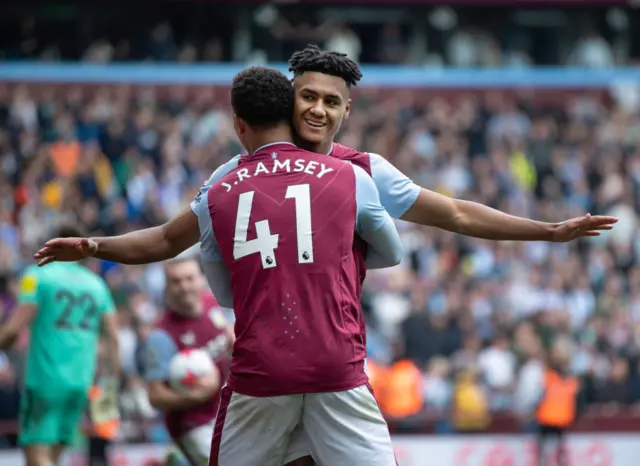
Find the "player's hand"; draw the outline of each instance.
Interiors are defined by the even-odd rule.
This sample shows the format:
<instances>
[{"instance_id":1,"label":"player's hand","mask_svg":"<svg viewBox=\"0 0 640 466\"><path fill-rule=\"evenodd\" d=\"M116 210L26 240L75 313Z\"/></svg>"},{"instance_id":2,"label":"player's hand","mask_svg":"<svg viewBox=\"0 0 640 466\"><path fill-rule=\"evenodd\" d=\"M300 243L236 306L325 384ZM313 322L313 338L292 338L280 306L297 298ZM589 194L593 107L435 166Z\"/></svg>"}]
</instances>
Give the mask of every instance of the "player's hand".
<instances>
[{"instance_id":1,"label":"player's hand","mask_svg":"<svg viewBox=\"0 0 640 466\"><path fill-rule=\"evenodd\" d=\"M578 238L599 236L603 230L611 230L614 224L618 222L618 218L607 216L592 216L588 214L582 217L574 218L558 224L554 230L551 241L556 242L566 242L574 240Z\"/></svg>"},{"instance_id":2,"label":"player's hand","mask_svg":"<svg viewBox=\"0 0 640 466\"><path fill-rule=\"evenodd\" d=\"M215 373L200 378L194 387L189 391L194 400L203 403L211 399L220 388L220 376L218 371L213 372Z\"/></svg>"},{"instance_id":3,"label":"player's hand","mask_svg":"<svg viewBox=\"0 0 640 466\"><path fill-rule=\"evenodd\" d=\"M33 257L38 261L38 266L43 266L54 261L63 262L72 262L81 260L85 258L94 256L98 250L98 245L94 240L87 238L75 238L59 238L53 239L45 243L42 249L36 252Z\"/></svg>"}]
</instances>

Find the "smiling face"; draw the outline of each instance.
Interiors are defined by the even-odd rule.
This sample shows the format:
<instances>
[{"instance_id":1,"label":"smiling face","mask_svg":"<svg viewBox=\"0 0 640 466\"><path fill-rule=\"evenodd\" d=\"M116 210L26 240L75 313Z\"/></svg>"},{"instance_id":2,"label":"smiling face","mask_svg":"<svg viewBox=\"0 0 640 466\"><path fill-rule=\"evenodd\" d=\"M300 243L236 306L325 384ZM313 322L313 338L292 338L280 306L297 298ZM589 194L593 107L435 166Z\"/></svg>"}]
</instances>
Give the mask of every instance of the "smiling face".
<instances>
[{"instance_id":1,"label":"smiling face","mask_svg":"<svg viewBox=\"0 0 640 466\"><path fill-rule=\"evenodd\" d=\"M166 285L165 286L165 297L168 305L176 312L187 315L195 315L200 311L201 295L204 285L204 278L200 269L200 266L196 260L183 260L165 264Z\"/></svg>"},{"instance_id":2,"label":"smiling face","mask_svg":"<svg viewBox=\"0 0 640 466\"><path fill-rule=\"evenodd\" d=\"M348 119L350 108L349 89L342 78L316 72L306 72L294 78L295 104L293 119L293 125L297 134L302 141L301 146L313 151L321 153L328 153L334 138L339 130L343 120Z\"/></svg>"}]
</instances>

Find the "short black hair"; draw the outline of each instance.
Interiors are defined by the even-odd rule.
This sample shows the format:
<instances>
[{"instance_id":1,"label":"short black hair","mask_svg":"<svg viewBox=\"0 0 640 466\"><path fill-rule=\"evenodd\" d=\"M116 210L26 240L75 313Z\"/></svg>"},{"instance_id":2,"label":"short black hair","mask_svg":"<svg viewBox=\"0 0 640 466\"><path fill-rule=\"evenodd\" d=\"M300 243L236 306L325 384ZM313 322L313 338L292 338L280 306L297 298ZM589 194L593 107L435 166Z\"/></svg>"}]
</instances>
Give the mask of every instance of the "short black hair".
<instances>
[{"instance_id":1,"label":"short black hair","mask_svg":"<svg viewBox=\"0 0 640 466\"><path fill-rule=\"evenodd\" d=\"M295 52L289 60L289 71L293 72L296 77L306 72L316 72L342 78L346 83L348 87L355 86L362 79L362 73L358 64L343 53L323 50L316 45L308 45L305 49Z\"/></svg>"},{"instance_id":2,"label":"short black hair","mask_svg":"<svg viewBox=\"0 0 640 466\"><path fill-rule=\"evenodd\" d=\"M266 128L271 128L283 122L289 123L293 113L294 103L294 91L289 78L280 71L265 67L250 67L240 72L234 77L231 90L231 101L233 110L236 116L247 122L251 126Z\"/></svg>"}]
</instances>

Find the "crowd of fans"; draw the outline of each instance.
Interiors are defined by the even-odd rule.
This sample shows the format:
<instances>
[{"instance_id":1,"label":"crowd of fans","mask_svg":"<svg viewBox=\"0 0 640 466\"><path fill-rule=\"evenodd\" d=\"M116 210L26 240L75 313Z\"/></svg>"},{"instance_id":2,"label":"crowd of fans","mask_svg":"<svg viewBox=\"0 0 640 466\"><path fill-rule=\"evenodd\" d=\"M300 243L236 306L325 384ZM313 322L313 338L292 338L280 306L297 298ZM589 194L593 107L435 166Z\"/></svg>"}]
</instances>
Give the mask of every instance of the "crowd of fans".
<instances>
[{"instance_id":1,"label":"crowd of fans","mask_svg":"<svg viewBox=\"0 0 640 466\"><path fill-rule=\"evenodd\" d=\"M570 243L492 243L398 221L407 256L399 267L369 273L362 302L367 320L371 378L386 370L383 406L392 418L432 410L450 427L450 408L463 387L475 412L515 411L525 419L531 416L539 394L543 361L551 348L560 349L568 356L571 370L582 378L582 399L585 404L630 405L640 401L640 244L636 233L640 203L640 114L587 93L546 104L493 92L476 96L436 97L421 103L410 92L388 95L368 90L357 95L352 113L339 138L344 144L381 154L424 187L452 196L478 201L510 213L552 222L588 213L618 215L618 227L599 238ZM180 89L167 90L161 98L149 89L108 87L90 90L82 88L0 88L0 317L4 322L15 309L16 279L24 267L32 263L31 254L60 220L76 219L91 235L113 235L161 223L184 209L213 169L242 150L234 136L229 110L206 89L190 97ZM148 421L124 424L127 438L164 439L141 383L137 350L162 310L163 276L161 265L127 266L95 261L88 264L104 275L117 301L124 380L121 400L124 416ZM26 335L12 351L0 354L0 417L14 419ZM408 385L419 391L416 404L406 413L393 404L394 397L405 396Z\"/></svg>"},{"instance_id":2,"label":"crowd of fans","mask_svg":"<svg viewBox=\"0 0 640 466\"><path fill-rule=\"evenodd\" d=\"M637 16L632 9L598 9L580 8L535 12L505 8L424 7L406 8L336 8L313 5L275 5L271 3L257 7L206 5L199 9L192 5L164 7L160 4L153 17L143 9L123 19L120 10L102 6L92 10L70 8L65 22L48 20L46 14L22 16L17 13L0 15L0 57L7 60L78 61L93 63L153 62L208 63L226 61L261 64L286 61L292 52L313 42L328 49L345 53L358 62L435 67L526 68L538 65L560 65L596 68L630 65L637 60L640 43L632 32L637 28ZM548 22L539 19L548 14Z\"/></svg>"}]
</instances>

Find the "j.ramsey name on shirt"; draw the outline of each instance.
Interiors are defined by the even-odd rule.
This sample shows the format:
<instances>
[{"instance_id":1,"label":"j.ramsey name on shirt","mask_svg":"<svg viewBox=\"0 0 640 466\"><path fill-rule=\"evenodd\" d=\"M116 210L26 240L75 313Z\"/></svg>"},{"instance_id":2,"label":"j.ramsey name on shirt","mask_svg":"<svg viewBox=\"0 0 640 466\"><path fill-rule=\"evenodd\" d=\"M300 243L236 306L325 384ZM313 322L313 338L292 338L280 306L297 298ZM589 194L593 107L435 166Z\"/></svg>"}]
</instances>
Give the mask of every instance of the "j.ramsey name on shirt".
<instances>
[{"instance_id":1,"label":"j.ramsey name on shirt","mask_svg":"<svg viewBox=\"0 0 640 466\"><path fill-rule=\"evenodd\" d=\"M303 172L310 175L315 175L318 179L335 170L333 168L329 168L324 164L319 162L300 159L293 160L289 159L279 160L274 157L274 163L270 170L263 162L258 162L252 170L251 174L248 168L238 169L235 173L236 180L231 183L223 182L220 184L229 192L233 186L237 185L246 179L267 174L274 174L279 172L296 173Z\"/></svg>"}]
</instances>

